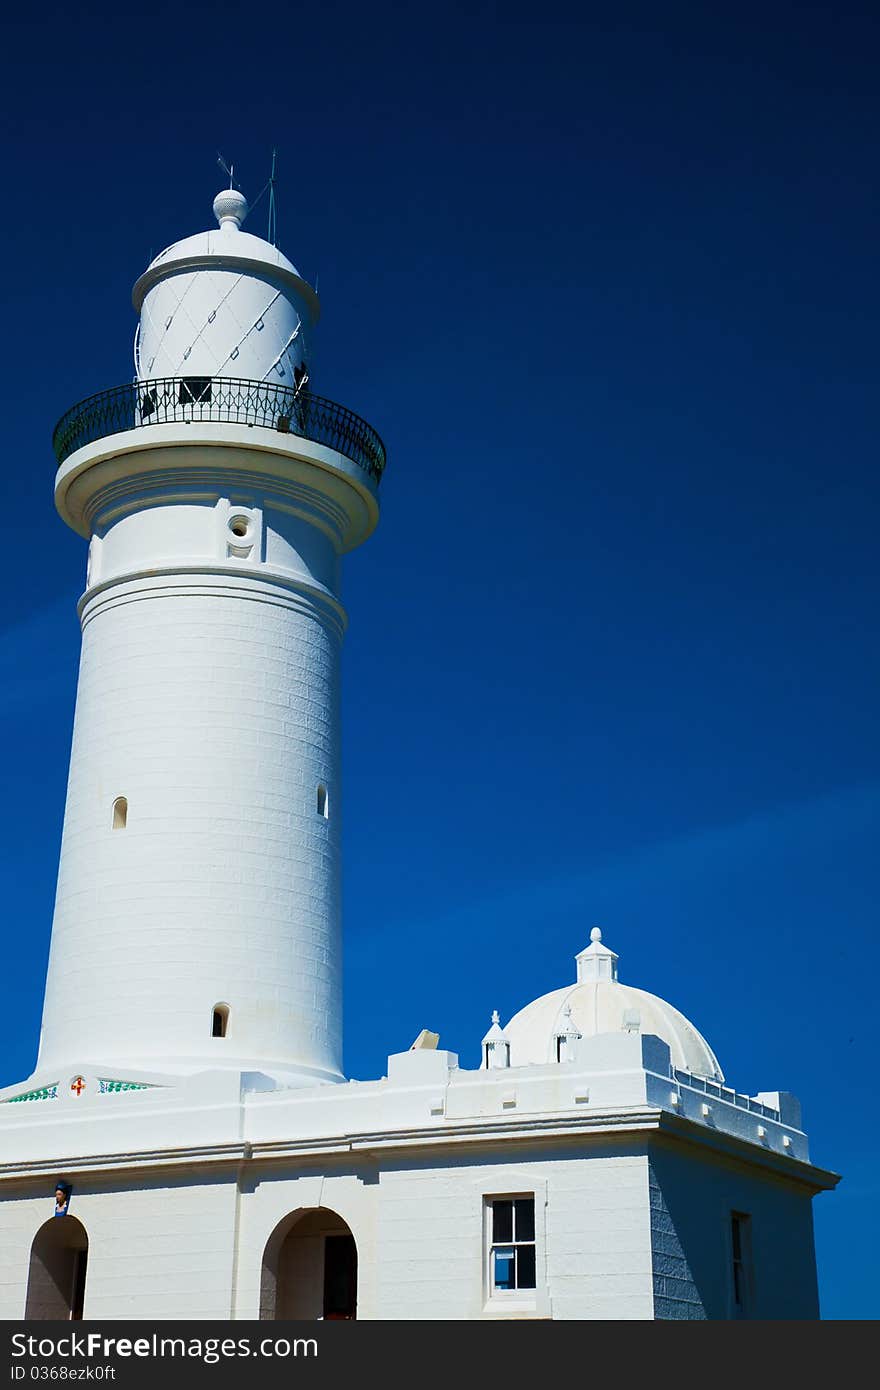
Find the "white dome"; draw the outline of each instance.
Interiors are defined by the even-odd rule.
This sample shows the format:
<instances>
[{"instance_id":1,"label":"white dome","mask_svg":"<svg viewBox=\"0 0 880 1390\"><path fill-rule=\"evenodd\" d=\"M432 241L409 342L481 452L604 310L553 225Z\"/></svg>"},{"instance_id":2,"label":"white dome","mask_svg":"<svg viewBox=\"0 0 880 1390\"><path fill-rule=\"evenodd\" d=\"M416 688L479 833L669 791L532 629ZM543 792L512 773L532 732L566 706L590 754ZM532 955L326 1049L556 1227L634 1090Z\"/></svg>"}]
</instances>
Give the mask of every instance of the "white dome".
<instances>
[{"instance_id":1,"label":"white dome","mask_svg":"<svg viewBox=\"0 0 880 1390\"><path fill-rule=\"evenodd\" d=\"M194 234L172 244L154 257L138 284L155 268L161 267L165 269L170 265L195 259L201 262L216 258L225 261L233 257L237 260L246 260L269 269L279 269L298 278L299 272L290 260L270 243L255 235L242 231L233 223ZM137 285L134 294L137 301Z\"/></svg>"},{"instance_id":2,"label":"white dome","mask_svg":"<svg viewBox=\"0 0 880 1390\"><path fill-rule=\"evenodd\" d=\"M556 1039L574 1026L585 1037L637 1027L641 1033L656 1035L669 1045L673 1067L721 1082L725 1079L716 1057L702 1034L674 1007L657 996L617 981L617 955L601 944L601 931L594 927L591 946L577 956L578 981L543 996L522 1008L509 1022L504 1031L510 1045L510 1064L516 1066L557 1061Z\"/></svg>"}]
</instances>

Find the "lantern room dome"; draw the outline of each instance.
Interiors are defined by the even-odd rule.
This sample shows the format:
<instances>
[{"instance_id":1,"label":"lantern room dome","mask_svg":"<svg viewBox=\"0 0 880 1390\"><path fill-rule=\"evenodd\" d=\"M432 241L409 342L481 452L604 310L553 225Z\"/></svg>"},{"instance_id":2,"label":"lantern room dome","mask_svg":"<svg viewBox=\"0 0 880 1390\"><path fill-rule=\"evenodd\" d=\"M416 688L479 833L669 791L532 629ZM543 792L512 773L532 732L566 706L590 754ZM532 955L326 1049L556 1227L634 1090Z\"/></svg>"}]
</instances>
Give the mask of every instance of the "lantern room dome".
<instances>
[{"instance_id":1,"label":"lantern room dome","mask_svg":"<svg viewBox=\"0 0 880 1390\"><path fill-rule=\"evenodd\" d=\"M307 378L310 333L319 316L319 298L294 265L275 245L240 228L248 213L246 198L235 189L224 189L215 197L213 207L219 226L178 240L157 255L133 286L133 304L141 317L135 341L135 369L139 380L162 378L208 379L226 377L269 382L299 390Z\"/></svg>"}]
</instances>

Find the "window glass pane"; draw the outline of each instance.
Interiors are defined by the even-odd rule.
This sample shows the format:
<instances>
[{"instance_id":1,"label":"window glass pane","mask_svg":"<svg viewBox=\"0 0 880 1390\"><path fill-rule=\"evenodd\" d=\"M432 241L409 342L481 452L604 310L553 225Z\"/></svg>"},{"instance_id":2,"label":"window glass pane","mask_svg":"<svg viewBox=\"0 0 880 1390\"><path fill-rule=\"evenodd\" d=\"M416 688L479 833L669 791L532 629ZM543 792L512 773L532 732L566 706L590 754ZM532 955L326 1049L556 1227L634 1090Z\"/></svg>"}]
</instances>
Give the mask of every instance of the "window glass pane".
<instances>
[{"instance_id":1,"label":"window glass pane","mask_svg":"<svg viewBox=\"0 0 880 1390\"><path fill-rule=\"evenodd\" d=\"M515 1254L513 1248L493 1250L493 1286L497 1289L513 1289L515 1285L514 1273L515 1265Z\"/></svg>"},{"instance_id":2,"label":"window glass pane","mask_svg":"<svg viewBox=\"0 0 880 1390\"><path fill-rule=\"evenodd\" d=\"M509 1200L494 1201L492 1205L493 1213L493 1243L508 1242L513 1239L513 1202Z\"/></svg>"},{"instance_id":3,"label":"window glass pane","mask_svg":"<svg viewBox=\"0 0 880 1390\"><path fill-rule=\"evenodd\" d=\"M517 1246L517 1288L534 1289L536 1285L535 1275L536 1267L534 1245Z\"/></svg>"},{"instance_id":4,"label":"window glass pane","mask_svg":"<svg viewBox=\"0 0 880 1390\"><path fill-rule=\"evenodd\" d=\"M534 1211L534 1198L528 1198L515 1200L515 1241L533 1241L535 1236Z\"/></svg>"}]
</instances>

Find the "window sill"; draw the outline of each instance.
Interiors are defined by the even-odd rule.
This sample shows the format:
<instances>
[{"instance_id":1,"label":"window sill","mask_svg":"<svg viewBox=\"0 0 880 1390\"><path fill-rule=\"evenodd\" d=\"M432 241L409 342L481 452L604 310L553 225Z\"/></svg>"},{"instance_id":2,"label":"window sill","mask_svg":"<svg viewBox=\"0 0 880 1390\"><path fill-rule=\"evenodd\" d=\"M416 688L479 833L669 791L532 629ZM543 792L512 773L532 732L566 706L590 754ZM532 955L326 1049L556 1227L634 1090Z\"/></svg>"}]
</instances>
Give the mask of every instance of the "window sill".
<instances>
[{"instance_id":1,"label":"window sill","mask_svg":"<svg viewBox=\"0 0 880 1390\"><path fill-rule=\"evenodd\" d=\"M483 1303L482 1315L491 1318L499 1317L506 1318L533 1318L547 1316L539 1311L536 1297L529 1298L513 1297L509 1299L505 1298L494 1297Z\"/></svg>"}]
</instances>

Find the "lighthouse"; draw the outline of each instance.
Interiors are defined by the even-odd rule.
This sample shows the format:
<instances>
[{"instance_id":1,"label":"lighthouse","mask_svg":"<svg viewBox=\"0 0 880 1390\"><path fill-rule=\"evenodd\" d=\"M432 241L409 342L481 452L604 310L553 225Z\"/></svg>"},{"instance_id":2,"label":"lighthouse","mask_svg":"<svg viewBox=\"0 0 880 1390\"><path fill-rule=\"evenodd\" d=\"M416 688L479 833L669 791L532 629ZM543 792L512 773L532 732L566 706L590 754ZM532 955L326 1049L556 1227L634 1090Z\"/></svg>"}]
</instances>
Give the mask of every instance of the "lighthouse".
<instances>
[{"instance_id":1,"label":"lighthouse","mask_svg":"<svg viewBox=\"0 0 880 1390\"><path fill-rule=\"evenodd\" d=\"M215 199L216 228L179 241L155 258L135 283L135 379L78 403L56 426L56 508L88 546L79 681L39 1059L33 1076L0 1088L0 1318L45 1320L620 1319L811 1319L819 1315L811 1200L839 1180L811 1160L799 1102L789 1090L737 1090L698 1025L638 981L638 939L620 966L600 927L577 926L556 987L534 999L527 950L517 1011L470 1036L471 1067L416 1016L375 1079L342 1077L340 659L346 617L340 599L340 560L375 529L385 448L369 424L313 390L309 351L319 309L315 292L276 247L244 230L246 201L232 188Z\"/></svg>"},{"instance_id":2,"label":"lighthouse","mask_svg":"<svg viewBox=\"0 0 880 1390\"><path fill-rule=\"evenodd\" d=\"M315 291L274 245L242 229L248 203L231 188L213 201L218 227L178 241L155 258L134 285L136 379L77 404L56 426L56 507L66 524L88 541L88 574L79 607L82 650L38 1069L122 1073L134 1067L189 1074L207 1068L266 1073L289 1086L342 1079L340 835L340 654L346 620L340 597L340 559L374 530L384 450L377 432L350 411L310 390L308 349L320 307Z\"/></svg>"}]
</instances>

